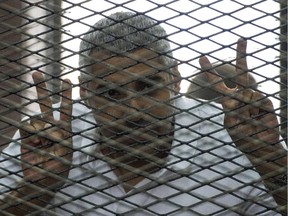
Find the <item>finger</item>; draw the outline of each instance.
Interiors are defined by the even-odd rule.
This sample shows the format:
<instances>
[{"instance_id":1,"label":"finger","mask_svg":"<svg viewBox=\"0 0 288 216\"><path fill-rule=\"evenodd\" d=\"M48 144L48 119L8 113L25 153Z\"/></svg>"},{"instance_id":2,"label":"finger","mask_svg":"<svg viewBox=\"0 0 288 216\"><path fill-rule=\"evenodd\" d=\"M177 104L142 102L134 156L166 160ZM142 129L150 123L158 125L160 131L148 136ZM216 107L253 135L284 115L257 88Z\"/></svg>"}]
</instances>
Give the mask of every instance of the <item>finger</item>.
<instances>
[{"instance_id":1,"label":"finger","mask_svg":"<svg viewBox=\"0 0 288 216\"><path fill-rule=\"evenodd\" d=\"M49 96L48 91L48 90L45 83L45 79L42 74L43 73L37 72L36 72L32 74L32 75L34 82L36 85L36 89L38 98L38 102L42 113L43 118L47 119L49 122L49 120L53 120L53 115L52 102Z\"/></svg>"},{"instance_id":2,"label":"finger","mask_svg":"<svg viewBox=\"0 0 288 216\"><path fill-rule=\"evenodd\" d=\"M34 127L30 124L25 122L26 123L21 123L21 125L19 129L20 135L20 136L22 140L25 139L35 133L35 131Z\"/></svg>"},{"instance_id":3,"label":"finger","mask_svg":"<svg viewBox=\"0 0 288 216\"><path fill-rule=\"evenodd\" d=\"M260 118L264 115L268 113L274 113L274 109L272 101L259 92L255 91L253 94L252 100L254 101L253 104L250 109L250 113L251 117L256 118Z\"/></svg>"},{"instance_id":4,"label":"finger","mask_svg":"<svg viewBox=\"0 0 288 216\"><path fill-rule=\"evenodd\" d=\"M69 79L65 79L62 84L62 100L60 110L60 120L63 122L67 123L67 126L71 127L72 109L72 103L73 105L72 98L72 84L70 80Z\"/></svg>"},{"instance_id":5,"label":"finger","mask_svg":"<svg viewBox=\"0 0 288 216\"><path fill-rule=\"evenodd\" d=\"M41 141L38 135L37 137L36 131L37 132L33 126L31 124L27 123L22 123L20 128L19 129L20 134L21 138L21 152L23 153L30 152L29 147L34 147L38 146L41 142Z\"/></svg>"},{"instance_id":6,"label":"finger","mask_svg":"<svg viewBox=\"0 0 288 216\"><path fill-rule=\"evenodd\" d=\"M226 105L225 103L226 109L230 112L226 113L226 117L230 117L228 119L228 125L235 125L243 123L249 121L251 126L253 125L256 126L259 124L258 121L259 120L263 120L267 114L272 113L273 111L273 105L271 101L259 92L255 92L249 89L241 91L243 92L239 93L237 97L238 105L233 108L230 104L230 100L227 100ZM252 120L257 120L257 121L250 121Z\"/></svg>"},{"instance_id":7,"label":"finger","mask_svg":"<svg viewBox=\"0 0 288 216\"><path fill-rule=\"evenodd\" d=\"M237 43L237 49L236 47L237 52L236 59L236 70L237 76L236 80L237 84L244 88L248 86L249 86L248 75L248 69L246 57L247 53L246 55L247 42L245 39L241 38L240 38Z\"/></svg>"},{"instance_id":8,"label":"finger","mask_svg":"<svg viewBox=\"0 0 288 216\"><path fill-rule=\"evenodd\" d=\"M249 89L245 89L239 93L238 98L240 99L239 104L238 112L239 114L238 118L239 118L238 122L244 122L250 119L250 114L251 106L253 109L253 98L252 100L253 95L253 91Z\"/></svg>"},{"instance_id":9,"label":"finger","mask_svg":"<svg viewBox=\"0 0 288 216\"><path fill-rule=\"evenodd\" d=\"M36 115L35 116L31 116L30 119L30 124L35 128L39 130L42 130L44 127L46 123L46 122L42 120L42 116Z\"/></svg>"},{"instance_id":10,"label":"finger","mask_svg":"<svg viewBox=\"0 0 288 216\"><path fill-rule=\"evenodd\" d=\"M227 99L222 102L223 110L225 111L226 125L226 126L231 127L237 126L237 125L241 124L246 121L250 118L250 114L249 111L250 107L249 104L251 100L252 91L250 90L246 90L237 94L237 99L233 99L226 97L229 99Z\"/></svg>"},{"instance_id":11,"label":"finger","mask_svg":"<svg viewBox=\"0 0 288 216\"><path fill-rule=\"evenodd\" d=\"M211 86L214 90L223 94L226 95L232 94L234 91L234 89L231 89L226 86L223 80L218 73L214 70L212 65L207 57L204 56L199 59L199 61L200 65L203 71L205 71L204 73L208 81L211 85Z\"/></svg>"},{"instance_id":12,"label":"finger","mask_svg":"<svg viewBox=\"0 0 288 216\"><path fill-rule=\"evenodd\" d=\"M62 130L59 130L59 128L51 126L52 125L47 125L47 128L45 132L41 133L41 135L43 138L42 142L44 142L42 143L47 145L45 146L52 144L56 144L63 141L64 137L64 134Z\"/></svg>"},{"instance_id":13,"label":"finger","mask_svg":"<svg viewBox=\"0 0 288 216\"><path fill-rule=\"evenodd\" d=\"M233 96L234 100L228 99L223 101L222 104L225 110L237 110L238 116L244 120L246 119L246 120L250 118L250 116L259 113L259 109L261 109L263 105L262 105L260 101L263 100L263 95L258 92L256 95L256 92L250 89L241 89Z\"/></svg>"},{"instance_id":14,"label":"finger","mask_svg":"<svg viewBox=\"0 0 288 216\"><path fill-rule=\"evenodd\" d=\"M252 98L253 102L254 101L252 106L250 107L249 111L251 118L257 118L260 112L261 102L261 101L264 97L265 96L257 92L254 92Z\"/></svg>"}]
</instances>

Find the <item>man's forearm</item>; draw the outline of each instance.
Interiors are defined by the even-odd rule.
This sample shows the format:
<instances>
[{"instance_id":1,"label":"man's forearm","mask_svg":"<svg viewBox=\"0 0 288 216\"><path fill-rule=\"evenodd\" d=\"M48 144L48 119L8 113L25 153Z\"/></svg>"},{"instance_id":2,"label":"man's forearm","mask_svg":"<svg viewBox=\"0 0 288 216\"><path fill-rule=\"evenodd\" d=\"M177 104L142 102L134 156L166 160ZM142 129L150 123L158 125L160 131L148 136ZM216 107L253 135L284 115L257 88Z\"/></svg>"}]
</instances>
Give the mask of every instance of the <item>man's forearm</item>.
<instances>
[{"instance_id":1,"label":"man's forearm","mask_svg":"<svg viewBox=\"0 0 288 216\"><path fill-rule=\"evenodd\" d=\"M261 176L266 186L270 191L278 205L281 211L286 215L287 213L287 151L280 146L276 148L274 145L269 147L264 148L248 153L247 155L250 160L257 171Z\"/></svg>"},{"instance_id":2,"label":"man's forearm","mask_svg":"<svg viewBox=\"0 0 288 216\"><path fill-rule=\"evenodd\" d=\"M36 211L41 211L46 205L50 203L51 199L54 197L55 193L46 188L40 187L42 186L37 186L33 184L21 183L19 186L12 191L6 195L4 199L0 200L0 214L3 215L9 215L9 214L22 216Z\"/></svg>"}]
</instances>

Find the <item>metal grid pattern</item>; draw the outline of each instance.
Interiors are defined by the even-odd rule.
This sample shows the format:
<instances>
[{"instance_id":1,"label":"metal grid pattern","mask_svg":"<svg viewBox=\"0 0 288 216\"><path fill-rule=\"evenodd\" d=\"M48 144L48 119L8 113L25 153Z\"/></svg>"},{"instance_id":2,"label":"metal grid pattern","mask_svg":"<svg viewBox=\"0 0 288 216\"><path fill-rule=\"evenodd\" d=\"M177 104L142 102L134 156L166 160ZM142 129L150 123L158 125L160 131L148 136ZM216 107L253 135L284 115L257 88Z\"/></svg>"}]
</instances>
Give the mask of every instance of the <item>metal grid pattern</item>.
<instances>
[{"instance_id":1,"label":"metal grid pattern","mask_svg":"<svg viewBox=\"0 0 288 216\"><path fill-rule=\"evenodd\" d=\"M189 0L112 0L78 1L0 0L0 113L0 150L0 215L281 215L287 212L287 47L287 1L254 0L249 2L237 0L211 0L207 1Z\"/></svg>"}]
</instances>

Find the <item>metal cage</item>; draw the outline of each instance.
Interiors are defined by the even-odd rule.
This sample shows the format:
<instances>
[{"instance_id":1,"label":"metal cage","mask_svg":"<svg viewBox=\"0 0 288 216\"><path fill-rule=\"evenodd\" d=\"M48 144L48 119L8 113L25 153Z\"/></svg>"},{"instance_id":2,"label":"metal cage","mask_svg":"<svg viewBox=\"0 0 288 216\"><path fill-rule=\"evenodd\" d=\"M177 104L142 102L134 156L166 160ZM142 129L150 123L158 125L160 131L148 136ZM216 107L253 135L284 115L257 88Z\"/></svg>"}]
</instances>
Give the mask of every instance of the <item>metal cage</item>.
<instances>
[{"instance_id":1,"label":"metal cage","mask_svg":"<svg viewBox=\"0 0 288 216\"><path fill-rule=\"evenodd\" d=\"M287 213L287 41L287 2L279 0L253 0L249 1L231 0L118 0L0 0L0 151L0 215L279 215Z\"/></svg>"}]
</instances>

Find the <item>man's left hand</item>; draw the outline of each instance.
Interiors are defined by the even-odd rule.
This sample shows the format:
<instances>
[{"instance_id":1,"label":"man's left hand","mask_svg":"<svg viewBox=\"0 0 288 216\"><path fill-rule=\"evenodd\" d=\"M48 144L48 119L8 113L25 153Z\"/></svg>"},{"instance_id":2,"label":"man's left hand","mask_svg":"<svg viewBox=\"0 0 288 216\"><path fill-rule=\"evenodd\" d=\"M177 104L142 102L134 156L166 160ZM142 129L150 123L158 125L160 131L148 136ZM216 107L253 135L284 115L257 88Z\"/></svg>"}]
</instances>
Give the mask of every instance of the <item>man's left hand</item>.
<instances>
[{"instance_id":1,"label":"man's left hand","mask_svg":"<svg viewBox=\"0 0 288 216\"><path fill-rule=\"evenodd\" d=\"M247 63L246 54L247 41L241 38L237 42L236 69L236 87L232 89L227 87L222 79L213 68L209 60L205 56L200 58L199 62L212 88L223 95L221 102L225 114L224 125L227 129L231 137L238 148L245 153L250 154L258 154L258 150L265 150L268 146L276 144L279 140L279 124L271 100L260 92L254 89L253 90L249 84Z\"/></svg>"},{"instance_id":2,"label":"man's left hand","mask_svg":"<svg viewBox=\"0 0 288 216\"><path fill-rule=\"evenodd\" d=\"M235 68L237 77L235 82L236 88L228 88L221 77L217 73L210 62L207 57L203 56L199 60L201 67L213 89L223 95L221 102L225 116L224 119L224 126L228 131L233 141L238 149L244 152L263 179L266 186L271 192L279 206L279 211L287 214L287 151L279 142L279 125L276 114L271 101L266 96L256 89L252 89L248 80L248 70L246 56L247 41L241 38L237 43L237 51Z\"/></svg>"}]
</instances>

